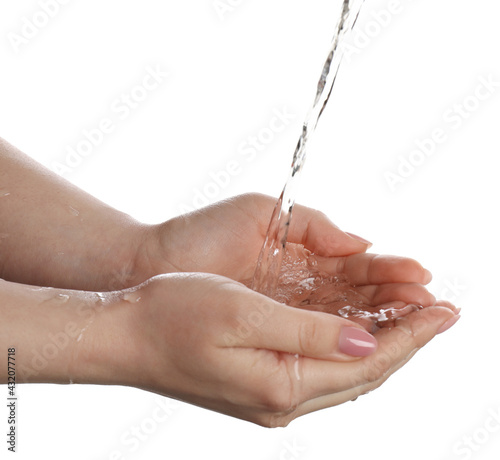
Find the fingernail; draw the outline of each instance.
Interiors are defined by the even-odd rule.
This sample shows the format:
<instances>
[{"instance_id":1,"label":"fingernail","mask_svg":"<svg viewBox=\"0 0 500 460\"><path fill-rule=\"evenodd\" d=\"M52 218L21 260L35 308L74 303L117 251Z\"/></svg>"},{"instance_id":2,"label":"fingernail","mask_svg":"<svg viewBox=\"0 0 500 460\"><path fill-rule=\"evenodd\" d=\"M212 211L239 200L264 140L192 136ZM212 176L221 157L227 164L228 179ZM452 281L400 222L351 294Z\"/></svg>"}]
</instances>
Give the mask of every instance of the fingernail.
<instances>
[{"instance_id":1,"label":"fingernail","mask_svg":"<svg viewBox=\"0 0 500 460\"><path fill-rule=\"evenodd\" d=\"M351 327L345 327L341 330L339 342L339 350L343 353L353 356L361 357L362 356L367 356L373 353L376 349L378 344L376 338L364 330L359 328Z\"/></svg>"},{"instance_id":2,"label":"fingernail","mask_svg":"<svg viewBox=\"0 0 500 460\"><path fill-rule=\"evenodd\" d=\"M431 272L429 270L425 269L424 268L425 274L425 281L424 279L425 284L426 284L431 282L433 277Z\"/></svg>"},{"instance_id":3,"label":"fingernail","mask_svg":"<svg viewBox=\"0 0 500 460\"><path fill-rule=\"evenodd\" d=\"M372 243L369 241L361 237L351 233L347 232L345 233L349 235L349 236L361 242L370 246L372 246Z\"/></svg>"},{"instance_id":4,"label":"fingernail","mask_svg":"<svg viewBox=\"0 0 500 460\"><path fill-rule=\"evenodd\" d=\"M452 327L460 318L462 316L458 315L456 315L447 321L438 329L437 334L440 334L446 331Z\"/></svg>"}]
</instances>

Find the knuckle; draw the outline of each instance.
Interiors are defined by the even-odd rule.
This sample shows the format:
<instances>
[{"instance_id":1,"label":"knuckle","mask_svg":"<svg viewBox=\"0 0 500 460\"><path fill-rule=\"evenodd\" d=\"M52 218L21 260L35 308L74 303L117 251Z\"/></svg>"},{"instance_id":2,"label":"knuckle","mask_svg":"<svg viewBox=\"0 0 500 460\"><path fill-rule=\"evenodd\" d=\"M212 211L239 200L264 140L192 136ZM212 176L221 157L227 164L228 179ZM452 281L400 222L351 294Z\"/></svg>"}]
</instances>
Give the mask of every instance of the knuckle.
<instances>
[{"instance_id":1,"label":"knuckle","mask_svg":"<svg viewBox=\"0 0 500 460\"><path fill-rule=\"evenodd\" d=\"M231 202L240 204L241 205L246 204L253 205L257 207L264 205L268 205L272 202L274 204L276 200L264 194L255 192L250 192L243 194L239 195L236 197L229 199Z\"/></svg>"},{"instance_id":2,"label":"knuckle","mask_svg":"<svg viewBox=\"0 0 500 460\"><path fill-rule=\"evenodd\" d=\"M318 322L309 320L301 323L299 327L298 336L298 342L300 354L307 356L316 356L320 355L326 351L332 351L330 350L325 350L325 345L324 334L322 334L322 329L319 325Z\"/></svg>"},{"instance_id":3,"label":"knuckle","mask_svg":"<svg viewBox=\"0 0 500 460\"><path fill-rule=\"evenodd\" d=\"M328 216L322 211L317 209L313 209L312 212L315 218L319 220L327 220L328 218Z\"/></svg>"},{"instance_id":4,"label":"knuckle","mask_svg":"<svg viewBox=\"0 0 500 460\"><path fill-rule=\"evenodd\" d=\"M264 427L269 428L284 428L288 426L293 419L294 418L289 416L275 415L266 415L257 423Z\"/></svg>"},{"instance_id":5,"label":"knuckle","mask_svg":"<svg viewBox=\"0 0 500 460\"><path fill-rule=\"evenodd\" d=\"M410 274L412 279L419 280L423 277L424 270L420 263L414 259L408 258L402 258L400 259L402 266L402 268Z\"/></svg>"},{"instance_id":6,"label":"knuckle","mask_svg":"<svg viewBox=\"0 0 500 460\"><path fill-rule=\"evenodd\" d=\"M288 389L284 389L281 385L272 385L267 388L262 397L262 403L266 411L272 417L280 416L294 411L296 407L293 403L291 393Z\"/></svg>"}]
</instances>

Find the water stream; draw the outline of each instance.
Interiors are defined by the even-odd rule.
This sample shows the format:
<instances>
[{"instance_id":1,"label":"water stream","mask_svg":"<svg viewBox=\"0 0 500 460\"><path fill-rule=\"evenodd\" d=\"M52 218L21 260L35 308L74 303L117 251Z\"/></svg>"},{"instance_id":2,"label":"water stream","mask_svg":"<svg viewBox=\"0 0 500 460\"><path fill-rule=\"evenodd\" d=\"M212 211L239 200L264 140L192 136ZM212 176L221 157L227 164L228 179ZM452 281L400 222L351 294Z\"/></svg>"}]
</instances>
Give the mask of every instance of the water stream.
<instances>
[{"instance_id":1,"label":"water stream","mask_svg":"<svg viewBox=\"0 0 500 460\"><path fill-rule=\"evenodd\" d=\"M373 333L381 327L390 326L397 318L418 310L423 307L416 305L405 305L400 302L394 302L380 306L372 306L369 300L360 294L345 276L325 272L319 269L315 255L300 245L286 243L299 181L306 158L307 148L316 129L320 118L330 97L343 56L343 47L339 46L353 28L365 0L343 0L342 9L329 52L318 83L315 99L305 119L294 154L289 176L274 209L263 246L260 253L252 282L253 289L283 303L300 308L326 312L347 318L360 324L367 330Z\"/></svg>"},{"instance_id":2,"label":"water stream","mask_svg":"<svg viewBox=\"0 0 500 460\"><path fill-rule=\"evenodd\" d=\"M270 297L275 297L288 235L288 231L292 217L292 212L296 197L297 187L306 158L307 147L316 129L319 120L329 100L343 56L343 48L339 46L353 27L365 0L343 0L342 11L332 40L331 47L321 73L314 101L305 119L302 129L293 157L290 173L283 190L279 198L272 215L263 247L260 253L252 285L253 289Z\"/></svg>"}]
</instances>

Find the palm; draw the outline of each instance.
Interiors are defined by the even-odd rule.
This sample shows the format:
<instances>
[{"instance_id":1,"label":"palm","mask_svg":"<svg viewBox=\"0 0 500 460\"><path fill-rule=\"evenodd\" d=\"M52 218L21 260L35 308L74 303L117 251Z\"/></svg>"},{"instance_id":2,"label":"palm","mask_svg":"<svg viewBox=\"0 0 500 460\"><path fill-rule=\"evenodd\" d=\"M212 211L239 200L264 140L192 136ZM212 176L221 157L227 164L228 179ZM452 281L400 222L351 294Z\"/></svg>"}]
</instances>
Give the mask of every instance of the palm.
<instances>
[{"instance_id":1,"label":"palm","mask_svg":"<svg viewBox=\"0 0 500 460\"><path fill-rule=\"evenodd\" d=\"M161 240L161 250L154 257L157 272L205 272L224 276L248 285L253 275L259 253L263 243L275 201L271 198L258 195L247 195L223 202L188 215L179 217L164 224ZM320 213L297 205L288 238L291 243L299 243L317 255L320 270L330 275L345 275L352 285L356 298L374 311L386 308L402 308L409 304L428 306L435 304L436 300L423 285L430 281L430 274L416 261L406 258L363 253L367 247L339 230ZM336 313L346 304L332 302L329 309L313 304L311 308ZM296 306L298 302L289 302Z\"/></svg>"},{"instance_id":2,"label":"palm","mask_svg":"<svg viewBox=\"0 0 500 460\"><path fill-rule=\"evenodd\" d=\"M164 255L163 262L167 271L191 272L203 272L216 274L228 277L241 282L250 278L255 268L256 262L266 234L268 222L274 205L273 200L263 197L249 196L227 201L186 216L182 216L167 222L162 243Z\"/></svg>"}]
</instances>

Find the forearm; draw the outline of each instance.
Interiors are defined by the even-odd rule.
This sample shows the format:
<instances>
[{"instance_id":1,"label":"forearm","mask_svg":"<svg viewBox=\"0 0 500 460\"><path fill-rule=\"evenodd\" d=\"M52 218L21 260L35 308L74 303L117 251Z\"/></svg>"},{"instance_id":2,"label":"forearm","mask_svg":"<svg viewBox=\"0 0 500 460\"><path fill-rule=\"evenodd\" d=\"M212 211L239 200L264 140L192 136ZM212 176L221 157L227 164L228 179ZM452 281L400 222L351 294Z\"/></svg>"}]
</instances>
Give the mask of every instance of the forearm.
<instances>
[{"instance_id":1,"label":"forearm","mask_svg":"<svg viewBox=\"0 0 500 460\"><path fill-rule=\"evenodd\" d=\"M106 205L40 165L0 138L0 278L26 284L76 289L102 291L124 288L143 281L135 265L147 228L126 215Z\"/></svg>"},{"instance_id":2,"label":"forearm","mask_svg":"<svg viewBox=\"0 0 500 460\"><path fill-rule=\"evenodd\" d=\"M16 383L68 383L72 379L73 361L77 343L81 341L81 334L90 323L95 316L96 300L88 293L48 288L39 288L0 280L0 348L3 362L7 360L7 349L15 349L13 365ZM6 363L0 367L0 383L7 383L7 367Z\"/></svg>"}]
</instances>

